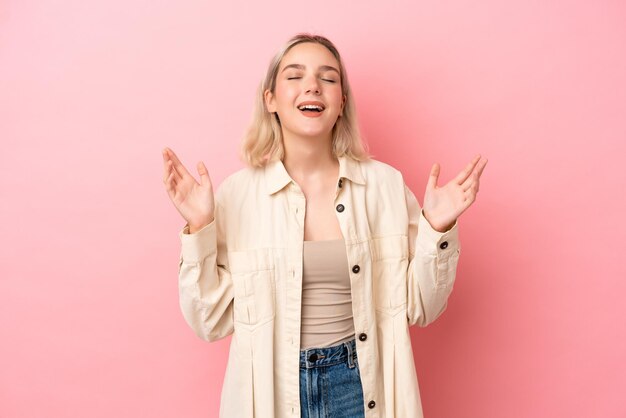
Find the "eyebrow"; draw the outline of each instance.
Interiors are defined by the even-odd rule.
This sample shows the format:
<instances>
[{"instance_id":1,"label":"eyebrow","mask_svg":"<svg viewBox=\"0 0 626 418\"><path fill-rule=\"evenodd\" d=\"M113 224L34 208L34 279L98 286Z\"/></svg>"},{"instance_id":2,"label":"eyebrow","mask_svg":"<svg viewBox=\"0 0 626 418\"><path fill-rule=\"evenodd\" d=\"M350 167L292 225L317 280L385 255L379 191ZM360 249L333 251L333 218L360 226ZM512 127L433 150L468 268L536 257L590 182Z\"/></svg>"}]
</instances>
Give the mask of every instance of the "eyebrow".
<instances>
[{"instance_id":1,"label":"eyebrow","mask_svg":"<svg viewBox=\"0 0 626 418\"><path fill-rule=\"evenodd\" d=\"M289 68L294 68L298 69L303 70L307 67L301 64L290 64L286 66L285 66L281 72L281 73L288 69ZM318 68L322 71L335 71L339 76L339 71L335 68L331 66L326 65L322 65Z\"/></svg>"}]
</instances>

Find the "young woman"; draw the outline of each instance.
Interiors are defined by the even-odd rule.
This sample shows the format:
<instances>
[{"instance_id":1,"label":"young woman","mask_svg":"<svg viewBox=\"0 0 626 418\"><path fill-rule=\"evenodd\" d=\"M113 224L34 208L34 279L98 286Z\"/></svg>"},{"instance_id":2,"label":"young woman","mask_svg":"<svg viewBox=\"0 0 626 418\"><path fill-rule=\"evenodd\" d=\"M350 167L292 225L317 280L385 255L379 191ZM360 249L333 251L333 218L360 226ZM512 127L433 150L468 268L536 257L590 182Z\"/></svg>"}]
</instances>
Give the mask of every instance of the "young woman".
<instances>
[{"instance_id":1,"label":"young woman","mask_svg":"<svg viewBox=\"0 0 626 418\"><path fill-rule=\"evenodd\" d=\"M198 162L199 184L169 148L163 149L164 181L167 193L187 224L179 234L182 244L179 265L180 304L184 319L199 337L212 342L233 334L221 398L220 418L283 417L359 417L414 418L423 416L408 326L427 326L445 310L454 283L459 254L458 217L474 202L485 161L478 155L451 181L443 187L436 186L440 168L436 163L430 172L422 209L399 171L367 154L358 132L355 106L343 63L335 46L323 36L300 34L293 37L275 56L260 87L254 118L241 147L246 167L226 177L215 193L205 165Z\"/></svg>"}]
</instances>

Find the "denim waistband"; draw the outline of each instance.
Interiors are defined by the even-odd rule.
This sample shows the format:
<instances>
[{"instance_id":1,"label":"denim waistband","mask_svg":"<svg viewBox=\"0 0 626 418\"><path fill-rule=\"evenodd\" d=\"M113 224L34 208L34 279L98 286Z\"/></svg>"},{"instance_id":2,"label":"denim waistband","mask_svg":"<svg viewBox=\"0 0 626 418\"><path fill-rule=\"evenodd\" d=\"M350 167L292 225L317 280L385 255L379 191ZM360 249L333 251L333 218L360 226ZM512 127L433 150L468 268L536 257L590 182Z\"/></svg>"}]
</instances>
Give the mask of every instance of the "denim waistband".
<instances>
[{"instance_id":1,"label":"denim waistband","mask_svg":"<svg viewBox=\"0 0 626 418\"><path fill-rule=\"evenodd\" d=\"M355 337L349 341L334 346L321 348L311 348L300 350L300 368L311 368L329 366L349 361L350 365L352 365L352 361L357 358Z\"/></svg>"}]
</instances>

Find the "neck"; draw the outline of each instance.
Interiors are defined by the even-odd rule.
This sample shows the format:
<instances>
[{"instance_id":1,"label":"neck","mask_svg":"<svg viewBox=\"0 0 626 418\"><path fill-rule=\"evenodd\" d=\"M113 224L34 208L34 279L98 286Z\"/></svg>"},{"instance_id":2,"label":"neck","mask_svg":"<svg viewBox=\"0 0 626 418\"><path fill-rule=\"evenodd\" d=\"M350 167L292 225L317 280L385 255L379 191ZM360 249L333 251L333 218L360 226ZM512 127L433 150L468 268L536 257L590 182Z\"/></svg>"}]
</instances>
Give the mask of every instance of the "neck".
<instances>
[{"instance_id":1,"label":"neck","mask_svg":"<svg viewBox=\"0 0 626 418\"><path fill-rule=\"evenodd\" d=\"M298 183L302 181L313 180L326 173L330 170L338 171L338 159L333 156L332 149L332 138L330 133L323 137L300 137L292 135L283 135L283 142L285 150L283 161L285 168L291 177Z\"/></svg>"}]
</instances>

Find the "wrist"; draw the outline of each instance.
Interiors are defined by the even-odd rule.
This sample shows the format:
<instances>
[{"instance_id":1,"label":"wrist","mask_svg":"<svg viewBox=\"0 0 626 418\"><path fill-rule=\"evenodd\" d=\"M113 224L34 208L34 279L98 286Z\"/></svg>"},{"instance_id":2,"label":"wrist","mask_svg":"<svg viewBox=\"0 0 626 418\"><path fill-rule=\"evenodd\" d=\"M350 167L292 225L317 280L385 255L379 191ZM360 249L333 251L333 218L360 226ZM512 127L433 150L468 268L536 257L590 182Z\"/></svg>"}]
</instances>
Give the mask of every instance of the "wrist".
<instances>
[{"instance_id":1,"label":"wrist","mask_svg":"<svg viewBox=\"0 0 626 418\"><path fill-rule=\"evenodd\" d=\"M192 234L202 229L214 221L214 217L213 217L209 220L204 222L198 223L188 223L189 229L189 233Z\"/></svg>"},{"instance_id":2,"label":"wrist","mask_svg":"<svg viewBox=\"0 0 626 418\"><path fill-rule=\"evenodd\" d=\"M449 224L444 226L441 226L435 223L431 222L431 221L425 211L422 208L422 214L432 228L436 231L440 233L443 233L448 231L455 225L456 221L456 220Z\"/></svg>"}]
</instances>

